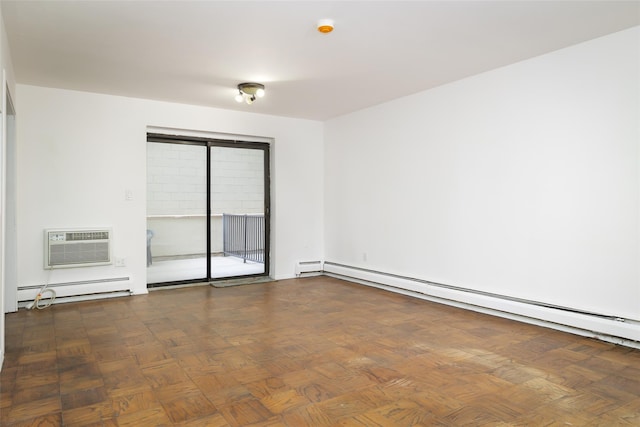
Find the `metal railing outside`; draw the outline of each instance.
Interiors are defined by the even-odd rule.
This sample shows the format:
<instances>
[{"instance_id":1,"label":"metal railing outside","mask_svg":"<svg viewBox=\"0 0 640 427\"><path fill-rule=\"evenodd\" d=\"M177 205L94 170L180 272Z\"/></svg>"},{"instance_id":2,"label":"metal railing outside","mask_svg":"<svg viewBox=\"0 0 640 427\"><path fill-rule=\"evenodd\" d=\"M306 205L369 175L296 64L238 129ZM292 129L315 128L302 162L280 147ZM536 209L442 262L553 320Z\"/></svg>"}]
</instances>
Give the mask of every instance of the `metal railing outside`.
<instances>
[{"instance_id":1,"label":"metal railing outside","mask_svg":"<svg viewBox=\"0 0 640 427\"><path fill-rule=\"evenodd\" d=\"M223 216L223 251L225 256L241 257L246 264L247 260L260 263L264 263L265 255L264 251L265 225L264 214L243 215L231 214L224 213Z\"/></svg>"}]
</instances>

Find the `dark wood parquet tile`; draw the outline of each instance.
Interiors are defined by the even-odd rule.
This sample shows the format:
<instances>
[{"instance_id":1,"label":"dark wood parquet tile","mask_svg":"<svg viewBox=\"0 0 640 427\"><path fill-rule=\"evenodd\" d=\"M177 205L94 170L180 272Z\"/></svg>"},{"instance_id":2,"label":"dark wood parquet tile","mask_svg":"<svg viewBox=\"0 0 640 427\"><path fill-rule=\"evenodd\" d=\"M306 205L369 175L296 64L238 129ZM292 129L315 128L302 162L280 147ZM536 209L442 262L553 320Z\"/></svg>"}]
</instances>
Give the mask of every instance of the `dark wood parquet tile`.
<instances>
[{"instance_id":1,"label":"dark wood parquet tile","mask_svg":"<svg viewBox=\"0 0 640 427\"><path fill-rule=\"evenodd\" d=\"M561 426L640 426L640 351L573 335L441 305L325 277L318 277L227 288L198 287L153 292L149 295L101 301L57 305L41 311L20 311L6 316L6 357L0 377L0 426L125 426L300 427L367 426Z\"/></svg>"},{"instance_id":2,"label":"dark wood parquet tile","mask_svg":"<svg viewBox=\"0 0 640 427\"><path fill-rule=\"evenodd\" d=\"M63 426L76 426L101 425L103 422L110 421L115 423L115 415L112 406L108 400L104 399L94 404L87 405L72 409L62 411Z\"/></svg>"}]
</instances>

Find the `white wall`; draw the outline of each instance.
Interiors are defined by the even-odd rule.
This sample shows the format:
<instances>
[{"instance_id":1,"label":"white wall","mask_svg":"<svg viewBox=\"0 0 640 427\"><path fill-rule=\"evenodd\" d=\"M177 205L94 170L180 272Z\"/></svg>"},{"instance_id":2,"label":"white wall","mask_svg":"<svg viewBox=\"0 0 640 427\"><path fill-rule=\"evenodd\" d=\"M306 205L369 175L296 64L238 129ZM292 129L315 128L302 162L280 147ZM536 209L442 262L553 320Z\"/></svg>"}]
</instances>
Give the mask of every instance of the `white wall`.
<instances>
[{"instance_id":1,"label":"white wall","mask_svg":"<svg viewBox=\"0 0 640 427\"><path fill-rule=\"evenodd\" d=\"M0 90L2 113L0 132L1 145L0 152L0 216L1 220L0 233L0 287L0 370L4 359L5 339L5 307L12 309L14 305L5 300L6 286L14 286L10 283L6 283L7 270L10 281L14 273L17 260L14 252L15 241L7 241L7 235L11 240L15 235L15 229L11 223L6 224L7 212L10 218L15 216L15 208L12 199L16 192L10 189L7 197L7 187L15 184L15 176L7 176L7 162L12 160L7 160L6 106L4 102L7 95L7 90L12 97L15 105L15 82L12 62L1 10L0 11L0 74L4 76L3 86ZM10 290L7 295L14 296L16 292ZM10 156L14 151L15 147L9 147ZM9 170L15 170L10 164ZM11 204L7 207L7 198Z\"/></svg>"},{"instance_id":2,"label":"white wall","mask_svg":"<svg viewBox=\"0 0 640 427\"><path fill-rule=\"evenodd\" d=\"M322 123L318 122L104 95L22 85L17 86L20 108L18 124L19 159L19 286L111 277L131 276L136 293L146 293L146 136L147 126L266 137L273 138L272 153L272 277L279 278L294 277L294 264L300 257L318 259L323 253L323 179ZM126 258L126 267L103 266L90 268L55 270L49 275L43 268L43 229L50 227L78 227L112 226L114 234L114 256ZM127 189L133 193L133 201L124 200Z\"/></svg>"},{"instance_id":3,"label":"white wall","mask_svg":"<svg viewBox=\"0 0 640 427\"><path fill-rule=\"evenodd\" d=\"M331 120L325 126L325 260L467 288L640 320L640 196L640 27L618 33Z\"/></svg>"}]
</instances>

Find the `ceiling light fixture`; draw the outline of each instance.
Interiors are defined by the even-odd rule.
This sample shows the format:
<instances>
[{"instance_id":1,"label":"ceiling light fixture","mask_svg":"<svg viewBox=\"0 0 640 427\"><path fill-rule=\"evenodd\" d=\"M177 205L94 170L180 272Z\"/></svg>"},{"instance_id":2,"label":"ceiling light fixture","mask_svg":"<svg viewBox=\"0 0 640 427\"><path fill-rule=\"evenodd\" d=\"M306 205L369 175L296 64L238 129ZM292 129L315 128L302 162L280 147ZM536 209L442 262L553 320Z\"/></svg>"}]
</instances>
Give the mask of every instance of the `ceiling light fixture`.
<instances>
[{"instance_id":1,"label":"ceiling light fixture","mask_svg":"<svg viewBox=\"0 0 640 427\"><path fill-rule=\"evenodd\" d=\"M262 98L265 94L265 86L261 84L257 83L242 83L237 86L239 92L234 99L239 103L244 101L248 104L252 104L257 98Z\"/></svg>"},{"instance_id":2,"label":"ceiling light fixture","mask_svg":"<svg viewBox=\"0 0 640 427\"><path fill-rule=\"evenodd\" d=\"M325 34L332 32L334 28L334 21L330 19L320 19L317 24L317 30L322 33Z\"/></svg>"}]
</instances>

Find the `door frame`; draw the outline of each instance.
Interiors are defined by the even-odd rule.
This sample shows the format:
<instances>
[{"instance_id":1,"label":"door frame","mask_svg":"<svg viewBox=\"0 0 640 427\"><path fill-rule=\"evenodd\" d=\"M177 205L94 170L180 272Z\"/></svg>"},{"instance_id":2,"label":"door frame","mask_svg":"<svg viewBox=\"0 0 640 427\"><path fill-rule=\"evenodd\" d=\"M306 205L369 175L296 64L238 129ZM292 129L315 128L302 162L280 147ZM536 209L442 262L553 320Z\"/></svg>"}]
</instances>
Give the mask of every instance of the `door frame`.
<instances>
[{"instance_id":1,"label":"door frame","mask_svg":"<svg viewBox=\"0 0 640 427\"><path fill-rule=\"evenodd\" d=\"M267 142L257 142L238 139L228 139L209 137L175 135L147 132L147 143L167 143L192 145L206 147L206 167L207 171L206 188L206 232L207 236L206 247L206 272L207 278L148 284L148 288L194 283L200 283L204 280L212 283L234 279L257 277L269 277L270 273L271 249L271 207L270 152L271 144ZM263 194L265 228L264 245L264 273L216 278L211 278L211 217L212 213L211 208L211 151L211 147L221 147L259 150L263 151L263 181L264 187Z\"/></svg>"}]
</instances>

